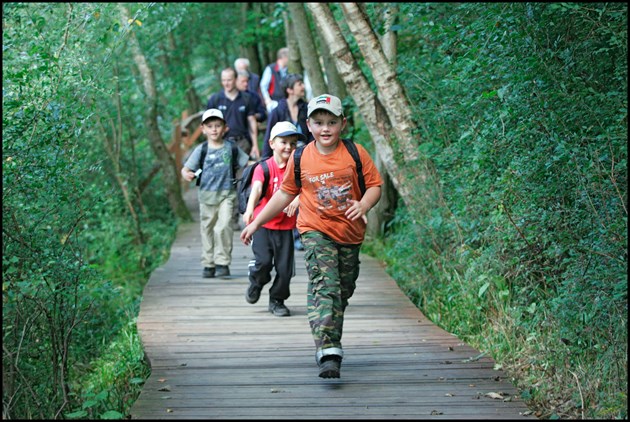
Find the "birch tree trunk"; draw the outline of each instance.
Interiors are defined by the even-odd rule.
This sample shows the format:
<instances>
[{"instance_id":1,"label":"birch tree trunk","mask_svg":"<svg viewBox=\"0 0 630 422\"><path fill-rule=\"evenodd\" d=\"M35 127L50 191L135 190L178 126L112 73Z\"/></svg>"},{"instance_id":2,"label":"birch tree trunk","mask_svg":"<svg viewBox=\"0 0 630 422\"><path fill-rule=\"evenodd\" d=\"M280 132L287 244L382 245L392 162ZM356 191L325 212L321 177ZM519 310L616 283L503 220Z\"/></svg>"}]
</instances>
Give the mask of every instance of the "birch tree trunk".
<instances>
[{"instance_id":1,"label":"birch tree trunk","mask_svg":"<svg viewBox=\"0 0 630 422\"><path fill-rule=\"evenodd\" d=\"M397 195L390 177L386 170L378 150L374 158L374 162L381 175L383 180L383 184L381 188L381 198L377 204L369 211L366 233L370 237L375 238L383 235L384 231L385 223L391 219L394 215L396 206ZM398 7L395 3L389 3L383 12L384 34L380 40L384 53L392 67L396 68L397 55L396 44L397 40L395 31L391 30L396 18Z\"/></svg>"},{"instance_id":2,"label":"birch tree trunk","mask_svg":"<svg viewBox=\"0 0 630 422\"><path fill-rule=\"evenodd\" d=\"M317 52L312 36L308 22L306 12L302 3L293 3L289 2L287 5L292 18L293 18L295 34L300 48L300 53L305 70L307 74L314 94L319 95L327 92L328 89L324 79L323 74L319 60L320 55Z\"/></svg>"},{"instance_id":3,"label":"birch tree trunk","mask_svg":"<svg viewBox=\"0 0 630 422\"><path fill-rule=\"evenodd\" d=\"M295 21L290 18L288 13L284 10L283 16L286 38L286 44L289 50L288 73L296 73L303 74L303 69L300 49L299 47L297 37L295 31Z\"/></svg>"},{"instance_id":4,"label":"birch tree trunk","mask_svg":"<svg viewBox=\"0 0 630 422\"><path fill-rule=\"evenodd\" d=\"M408 207L413 209L418 203L414 191L413 180L403 173L394 158L394 151L392 147L392 137L393 129L386 111L370 87L368 82L352 55L348 45L328 5L324 3L307 3L324 41L328 44L331 55L335 62L338 71L361 113L372 138L395 187Z\"/></svg>"},{"instance_id":5,"label":"birch tree trunk","mask_svg":"<svg viewBox=\"0 0 630 422\"><path fill-rule=\"evenodd\" d=\"M374 80L390 119L398 141L401 147L405 162L412 163L418 159L418 148L419 142L414 141L417 134L417 129L413 121L410 106L403 88L398 82L395 72L384 54L379 41L371 26L367 17L357 3L340 3L346 21L371 71Z\"/></svg>"},{"instance_id":6,"label":"birch tree trunk","mask_svg":"<svg viewBox=\"0 0 630 422\"><path fill-rule=\"evenodd\" d=\"M170 154L163 140L159 130L157 119L158 114L157 109L157 94L152 70L148 65L145 57L141 50L134 32L129 30L129 40L132 51L132 55L142 79L144 92L146 97L147 109L145 117L145 121L148 131L150 145L161 167L167 196L171 208L176 216L185 221L192 221L190 213L181 195L181 188L174 159ZM128 25L129 17L129 11L121 4L118 5L120 11L123 25Z\"/></svg>"},{"instance_id":7,"label":"birch tree trunk","mask_svg":"<svg viewBox=\"0 0 630 422\"><path fill-rule=\"evenodd\" d=\"M338 72L330 53L328 46L326 42L321 42L319 46L323 61L325 75L329 93L338 97L341 99L345 98L348 94L344 83ZM316 26L319 38L322 39L321 34L319 34L319 28Z\"/></svg>"}]
</instances>

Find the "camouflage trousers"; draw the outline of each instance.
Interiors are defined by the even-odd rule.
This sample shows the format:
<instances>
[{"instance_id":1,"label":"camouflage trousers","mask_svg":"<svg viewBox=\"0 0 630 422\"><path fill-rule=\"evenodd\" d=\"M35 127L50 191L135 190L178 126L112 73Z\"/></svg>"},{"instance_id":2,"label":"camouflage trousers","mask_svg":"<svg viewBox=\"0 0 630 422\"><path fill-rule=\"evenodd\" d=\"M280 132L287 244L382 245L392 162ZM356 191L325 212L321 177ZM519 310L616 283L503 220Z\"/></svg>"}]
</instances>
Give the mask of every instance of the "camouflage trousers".
<instances>
[{"instance_id":1,"label":"camouflage trousers","mask_svg":"<svg viewBox=\"0 0 630 422\"><path fill-rule=\"evenodd\" d=\"M353 295L359 273L359 259L360 245L345 245L337 243L321 232L311 231L300 235L304 246L304 257L309 280L307 290L307 307L309 323L317 351L316 358L318 363L323 356L330 355L336 355L343 356L341 341L345 311L349 298Z\"/></svg>"}]
</instances>

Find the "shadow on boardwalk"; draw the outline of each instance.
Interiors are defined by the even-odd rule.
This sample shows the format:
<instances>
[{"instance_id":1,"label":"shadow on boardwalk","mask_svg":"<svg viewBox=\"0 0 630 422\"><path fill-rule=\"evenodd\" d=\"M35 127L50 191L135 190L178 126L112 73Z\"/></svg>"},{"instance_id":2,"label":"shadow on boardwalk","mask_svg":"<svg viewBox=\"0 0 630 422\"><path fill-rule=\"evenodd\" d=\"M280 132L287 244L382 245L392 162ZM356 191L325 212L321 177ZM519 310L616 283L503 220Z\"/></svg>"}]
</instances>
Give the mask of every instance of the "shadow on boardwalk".
<instances>
[{"instance_id":1,"label":"shadow on boardwalk","mask_svg":"<svg viewBox=\"0 0 630 422\"><path fill-rule=\"evenodd\" d=\"M493 370L494 362L485 356L477 359L479 352L433 324L410 302L376 260L364 255L356 291L347 309L343 337L344 358L340 379L319 379L314 354L315 350L306 315L306 275L302 253L297 253L296 276L292 281L290 298L285 302L292 313L291 317L276 318L267 311L269 285L264 289L258 304L250 305L243 299L248 285L247 267L252 252L235 236L231 277L226 279L205 279L201 277L199 222L181 225L168 263L155 270L145 288L137 325L152 372L130 413L133 419L483 419L533 419L524 403L516 396L517 392L502 372ZM195 189L184 195L194 216L198 215Z\"/></svg>"}]
</instances>

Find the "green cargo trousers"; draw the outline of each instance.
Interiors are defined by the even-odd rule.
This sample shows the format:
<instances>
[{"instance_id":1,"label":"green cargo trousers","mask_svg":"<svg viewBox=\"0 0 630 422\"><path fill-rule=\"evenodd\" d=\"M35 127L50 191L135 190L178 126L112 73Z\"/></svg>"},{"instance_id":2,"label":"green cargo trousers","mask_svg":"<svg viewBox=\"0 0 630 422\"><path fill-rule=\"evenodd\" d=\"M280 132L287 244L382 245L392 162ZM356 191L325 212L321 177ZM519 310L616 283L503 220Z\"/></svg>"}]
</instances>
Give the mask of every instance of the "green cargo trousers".
<instances>
[{"instance_id":1,"label":"green cargo trousers","mask_svg":"<svg viewBox=\"0 0 630 422\"><path fill-rule=\"evenodd\" d=\"M359 254L361 244L353 245L345 245L337 243L323 233L315 231L310 231L301 235L302 242L305 250L304 258L309 279L307 290L307 304L308 318L316 348L316 360L318 364L323 356L332 355L343 356L341 341L345 311L349 298L353 295L359 273Z\"/></svg>"}]
</instances>

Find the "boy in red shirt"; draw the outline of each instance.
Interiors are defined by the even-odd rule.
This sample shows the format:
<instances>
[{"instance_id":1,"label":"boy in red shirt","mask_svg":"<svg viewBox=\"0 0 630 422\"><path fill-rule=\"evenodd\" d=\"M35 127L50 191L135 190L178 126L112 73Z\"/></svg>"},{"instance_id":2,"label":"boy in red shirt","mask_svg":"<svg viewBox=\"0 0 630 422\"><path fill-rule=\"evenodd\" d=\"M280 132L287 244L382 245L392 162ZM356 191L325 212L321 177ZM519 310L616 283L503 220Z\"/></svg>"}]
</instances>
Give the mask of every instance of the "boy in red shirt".
<instances>
[{"instance_id":1,"label":"boy in red shirt","mask_svg":"<svg viewBox=\"0 0 630 422\"><path fill-rule=\"evenodd\" d=\"M319 376L323 378L339 378L343 353L341 342L344 314L349 299L354 293L359 272L359 254L366 227L366 214L380 199L382 180L368 152L361 145L356 144L363 169L366 191L361 195L355 161L340 140L340 135L346 123L340 99L331 95L325 94L314 98L308 104L307 123L315 141L306 145L302 152L300 170L301 188L295 182L293 157L289 160L281 187L258 215L241 233L241 239L245 244L249 243L257 230L291 202L299 193L300 197L300 208L297 224L305 250L304 254L309 280L307 297L308 317L316 348L316 360L319 366Z\"/></svg>"},{"instance_id":2,"label":"boy in red shirt","mask_svg":"<svg viewBox=\"0 0 630 422\"><path fill-rule=\"evenodd\" d=\"M290 281L295 272L293 233L296 223L296 213L300 198L296 196L282 212L278 212L270 219L253 235L252 248L255 259L250 261L248 274L250 282L246 295L246 302L253 304L258 301L262 288L271 281L271 272L275 264L276 275L269 291L269 311L276 316L290 316L290 311L283 303L290 295ZM296 127L290 122L284 121L275 124L271 130L269 143L274 155L265 161L269 171L269 176L266 192L262 192L264 181L264 175L261 163L254 170L251 185L251 191L246 210L242 217L246 226L261 212L272 196L279 188L284 176L287 163L297 145L298 140L306 141L306 137L297 131Z\"/></svg>"}]
</instances>

